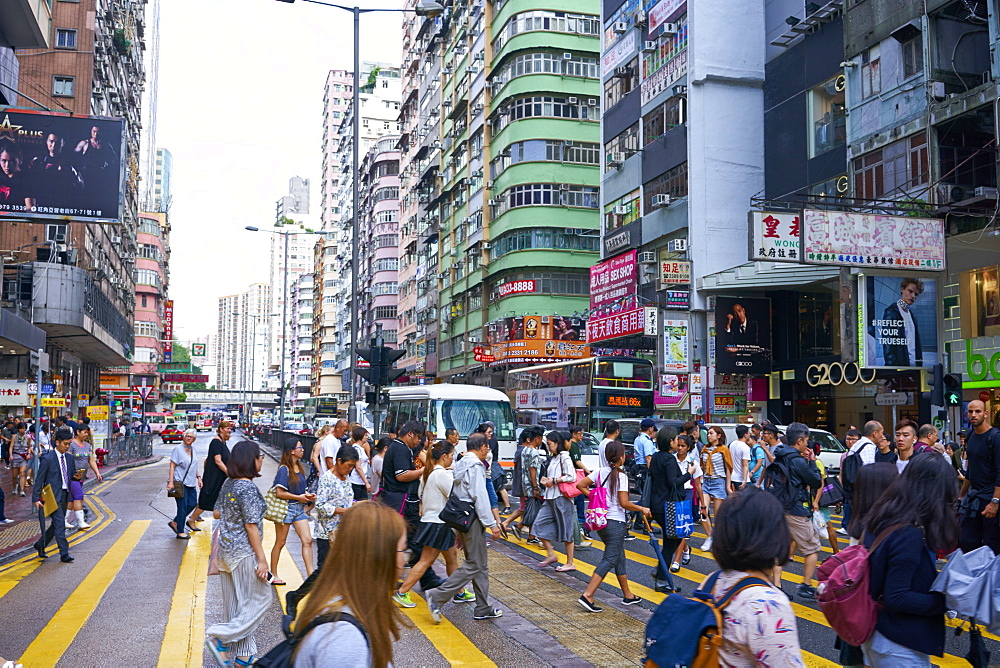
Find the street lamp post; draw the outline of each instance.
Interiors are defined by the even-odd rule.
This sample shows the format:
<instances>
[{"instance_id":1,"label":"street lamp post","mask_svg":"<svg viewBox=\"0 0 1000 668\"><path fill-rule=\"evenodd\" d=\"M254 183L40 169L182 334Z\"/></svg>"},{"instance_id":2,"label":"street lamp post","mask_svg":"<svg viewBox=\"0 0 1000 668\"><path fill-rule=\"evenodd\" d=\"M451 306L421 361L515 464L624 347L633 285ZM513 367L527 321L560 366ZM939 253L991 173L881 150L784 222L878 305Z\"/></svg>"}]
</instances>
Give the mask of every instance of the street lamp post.
<instances>
[{"instance_id":1,"label":"street lamp post","mask_svg":"<svg viewBox=\"0 0 1000 668\"><path fill-rule=\"evenodd\" d=\"M302 0L306 2L343 10L353 13L353 113L352 230L352 259L351 264L352 302L351 333L349 357L352 405L354 401L361 399L358 382L355 374L358 327L359 233L359 175L360 129L360 15L375 12L412 12L419 16L438 16L444 12L444 6L434 0L421 0L413 10L398 8L366 8L352 7L315 0ZM296 0L277 0L291 4Z\"/></svg>"},{"instance_id":2,"label":"street lamp post","mask_svg":"<svg viewBox=\"0 0 1000 668\"><path fill-rule=\"evenodd\" d=\"M283 297L282 304L282 320L284 329L281 338L281 358L279 384L281 389L281 395L279 407L279 428L283 428L286 401L285 382L285 361L287 341L288 273L288 240L290 236L303 235L321 235L325 233L304 230L290 231L262 230L254 226L245 226L246 230L254 232L263 231L284 237Z\"/></svg>"}]
</instances>

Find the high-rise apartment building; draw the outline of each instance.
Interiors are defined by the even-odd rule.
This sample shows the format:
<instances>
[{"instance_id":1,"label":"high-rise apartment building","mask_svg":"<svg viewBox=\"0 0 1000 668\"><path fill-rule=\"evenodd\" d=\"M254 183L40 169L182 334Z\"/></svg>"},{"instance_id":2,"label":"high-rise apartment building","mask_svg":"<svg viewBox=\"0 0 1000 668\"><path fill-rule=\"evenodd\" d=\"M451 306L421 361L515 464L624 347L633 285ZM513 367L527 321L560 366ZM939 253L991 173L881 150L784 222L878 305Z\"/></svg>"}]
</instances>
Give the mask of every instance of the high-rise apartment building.
<instances>
[{"instance_id":1,"label":"high-rise apartment building","mask_svg":"<svg viewBox=\"0 0 1000 668\"><path fill-rule=\"evenodd\" d=\"M358 301L360 308L358 339L359 345L367 345L379 329L385 343L395 347L398 327L397 312L398 301L399 231L399 153L397 149L398 135L390 134L381 137L362 159L360 168L361 188L359 226L359 290Z\"/></svg>"},{"instance_id":2,"label":"high-rise apartment building","mask_svg":"<svg viewBox=\"0 0 1000 668\"><path fill-rule=\"evenodd\" d=\"M167 361L164 356L165 346L166 323L173 318L172 304L168 304L170 246L169 241L170 228L165 213L140 213L138 239L139 252L136 262L135 282L136 288L135 303L135 349L130 370L135 384L145 384L154 388L147 398L147 405L157 403L161 400L158 364Z\"/></svg>"},{"instance_id":3,"label":"high-rise apartment building","mask_svg":"<svg viewBox=\"0 0 1000 668\"><path fill-rule=\"evenodd\" d=\"M151 204L155 207L155 211L168 213L172 203L172 176L173 160L171 152L165 148L157 148L155 156Z\"/></svg>"},{"instance_id":4,"label":"high-rise apartment building","mask_svg":"<svg viewBox=\"0 0 1000 668\"><path fill-rule=\"evenodd\" d=\"M361 144L359 156L365 156L382 136L399 134L400 76L398 68L382 63L364 62L360 74L360 110L354 109L352 102L345 93L353 93L352 85L343 83L348 77L337 71L328 78L324 110L324 185L323 228L328 238L323 241L323 262L316 264L315 286L318 292L314 317L315 336L314 389L336 387L336 378L340 376L340 385L335 391L349 390L350 375L342 372L352 366L353 356L350 352L351 330L359 302L352 293L351 266L351 241L353 232L352 189L353 118L355 113L359 114ZM359 262L359 277L367 270ZM333 103L346 99L347 105ZM362 211L358 220L365 219ZM364 342L359 335L359 344Z\"/></svg>"},{"instance_id":5,"label":"high-rise apartment building","mask_svg":"<svg viewBox=\"0 0 1000 668\"><path fill-rule=\"evenodd\" d=\"M220 389L247 390L258 391L267 389L268 367L267 353L270 328L275 326L277 319L269 318L272 287L267 284L252 284L246 292L220 298L215 345L216 375L216 386Z\"/></svg>"},{"instance_id":6,"label":"high-rise apartment building","mask_svg":"<svg viewBox=\"0 0 1000 668\"><path fill-rule=\"evenodd\" d=\"M298 275L291 287L289 326L294 327L294 336L289 337L291 367L288 373L289 383L293 390L289 400L289 405L301 407L303 400L311 395L311 377L313 357L313 343L312 343L314 275L310 270Z\"/></svg>"},{"instance_id":7,"label":"high-rise apartment building","mask_svg":"<svg viewBox=\"0 0 1000 668\"><path fill-rule=\"evenodd\" d=\"M415 225L415 239L406 238L404 250L414 247L418 256L438 258L434 272L421 276L407 270L403 328L411 345L407 362L436 352L436 376L450 380L501 386L505 369L512 365L572 358L586 353L579 341L569 343L588 307L588 269L598 259L600 155L599 103L600 7L597 1L578 3L570 12L563 7L523 9L515 3L476 2L451 9L442 19L428 19L406 30L408 69L415 59L437 59L439 70L419 85L413 80L436 66L421 64L407 80L406 127L417 129L402 145L407 196L401 207ZM419 340L421 300L434 292L421 279L438 281L437 339ZM524 323L549 323L528 342ZM424 150L420 134L424 129L436 138ZM424 98L440 94L440 106L424 105Z\"/></svg>"}]
</instances>

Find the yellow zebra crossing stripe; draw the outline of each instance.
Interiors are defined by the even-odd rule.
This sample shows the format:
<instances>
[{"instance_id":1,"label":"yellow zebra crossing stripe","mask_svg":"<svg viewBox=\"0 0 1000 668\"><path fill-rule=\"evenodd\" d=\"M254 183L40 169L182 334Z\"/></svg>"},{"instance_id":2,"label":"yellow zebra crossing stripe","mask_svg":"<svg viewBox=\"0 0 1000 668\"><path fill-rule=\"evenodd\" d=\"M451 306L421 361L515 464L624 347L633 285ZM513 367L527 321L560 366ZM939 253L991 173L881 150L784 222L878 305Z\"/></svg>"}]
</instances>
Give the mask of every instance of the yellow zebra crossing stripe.
<instances>
[{"instance_id":1,"label":"yellow zebra crossing stripe","mask_svg":"<svg viewBox=\"0 0 1000 668\"><path fill-rule=\"evenodd\" d=\"M19 661L26 666L41 666L56 665L90 617L136 545L150 524L150 520L133 521L83 580L27 648Z\"/></svg>"},{"instance_id":2,"label":"yellow zebra crossing stripe","mask_svg":"<svg viewBox=\"0 0 1000 668\"><path fill-rule=\"evenodd\" d=\"M179 668L201 664L202 659L202 648L205 638L205 607L208 580L207 569L211 548L211 531L205 531L192 533L181 561L157 664L161 668L175 666Z\"/></svg>"}]
</instances>

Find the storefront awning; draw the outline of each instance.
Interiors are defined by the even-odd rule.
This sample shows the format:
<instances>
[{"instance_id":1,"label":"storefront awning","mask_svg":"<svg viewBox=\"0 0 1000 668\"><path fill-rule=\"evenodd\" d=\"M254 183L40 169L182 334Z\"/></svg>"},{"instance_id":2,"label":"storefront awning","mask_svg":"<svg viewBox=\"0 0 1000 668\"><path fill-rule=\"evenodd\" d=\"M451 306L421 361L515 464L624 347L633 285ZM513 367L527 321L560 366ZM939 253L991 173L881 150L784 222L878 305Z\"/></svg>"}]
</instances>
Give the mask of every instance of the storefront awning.
<instances>
[{"instance_id":1,"label":"storefront awning","mask_svg":"<svg viewBox=\"0 0 1000 668\"><path fill-rule=\"evenodd\" d=\"M739 289L797 287L839 279L839 268L787 263L759 262L749 262L743 265L721 272L705 276L699 280L699 289L707 291L717 291Z\"/></svg>"},{"instance_id":2,"label":"storefront awning","mask_svg":"<svg viewBox=\"0 0 1000 668\"><path fill-rule=\"evenodd\" d=\"M12 312L4 309L0 309L0 342L8 352L12 352L20 354L25 354L29 351L44 349L46 344L46 335L44 331Z\"/></svg>"}]
</instances>

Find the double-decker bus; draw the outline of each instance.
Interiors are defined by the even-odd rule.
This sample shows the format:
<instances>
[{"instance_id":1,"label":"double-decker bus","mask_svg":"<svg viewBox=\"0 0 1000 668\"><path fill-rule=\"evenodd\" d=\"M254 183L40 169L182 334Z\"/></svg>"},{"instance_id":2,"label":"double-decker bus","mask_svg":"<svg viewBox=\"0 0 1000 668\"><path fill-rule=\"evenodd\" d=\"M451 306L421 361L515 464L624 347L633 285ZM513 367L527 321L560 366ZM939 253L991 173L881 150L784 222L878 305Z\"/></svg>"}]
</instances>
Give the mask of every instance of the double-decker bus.
<instances>
[{"instance_id":1,"label":"double-decker bus","mask_svg":"<svg viewBox=\"0 0 1000 668\"><path fill-rule=\"evenodd\" d=\"M347 399L346 393L308 397L303 400L302 413L302 420L312 427L317 428L328 422L333 424L340 416L339 404Z\"/></svg>"},{"instance_id":2,"label":"double-decker bus","mask_svg":"<svg viewBox=\"0 0 1000 668\"><path fill-rule=\"evenodd\" d=\"M575 423L594 433L603 432L605 422L609 419L651 417L654 411L654 376L653 363L643 358L598 356L577 360L534 366L508 371L506 381L506 389L516 413L519 425L538 424L548 428L565 428Z\"/></svg>"}]
</instances>

